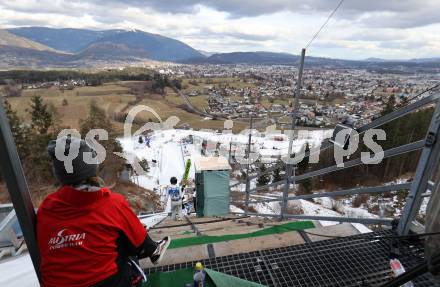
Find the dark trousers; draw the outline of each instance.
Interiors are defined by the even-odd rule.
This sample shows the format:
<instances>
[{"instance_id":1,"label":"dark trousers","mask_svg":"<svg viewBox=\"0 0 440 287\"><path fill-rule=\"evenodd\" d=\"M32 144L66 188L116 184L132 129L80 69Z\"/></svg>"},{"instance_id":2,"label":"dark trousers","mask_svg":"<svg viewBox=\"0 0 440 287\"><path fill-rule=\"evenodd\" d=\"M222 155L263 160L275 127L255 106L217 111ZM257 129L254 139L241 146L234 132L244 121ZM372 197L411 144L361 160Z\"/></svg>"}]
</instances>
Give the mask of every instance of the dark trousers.
<instances>
[{"instance_id":1,"label":"dark trousers","mask_svg":"<svg viewBox=\"0 0 440 287\"><path fill-rule=\"evenodd\" d=\"M125 235L121 235L118 241L118 259L117 257L118 272L98 283L90 287L134 287L141 286L142 282L142 276L138 269L133 264L131 260L138 263L138 259L149 257L154 253L157 247L157 243L147 234L147 235L143 243L138 247L134 247L128 240Z\"/></svg>"},{"instance_id":2,"label":"dark trousers","mask_svg":"<svg viewBox=\"0 0 440 287\"><path fill-rule=\"evenodd\" d=\"M194 211L196 214L197 210L197 198L195 197L193 197L193 201Z\"/></svg>"}]
</instances>

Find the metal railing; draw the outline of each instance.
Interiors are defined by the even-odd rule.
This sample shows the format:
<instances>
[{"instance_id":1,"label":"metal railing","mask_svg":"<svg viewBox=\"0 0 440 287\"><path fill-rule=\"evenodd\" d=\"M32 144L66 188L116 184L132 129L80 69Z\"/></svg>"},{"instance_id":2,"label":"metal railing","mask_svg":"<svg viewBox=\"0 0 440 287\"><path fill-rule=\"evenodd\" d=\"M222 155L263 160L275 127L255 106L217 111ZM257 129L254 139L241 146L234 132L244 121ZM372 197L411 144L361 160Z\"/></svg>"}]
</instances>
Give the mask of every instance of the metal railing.
<instances>
[{"instance_id":1,"label":"metal railing","mask_svg":"<svg viewBox=\"0 0 440 287\"><path fill-rule=\"evenodd\" d=\"M25 239L26 244L30 254L34 268L38 278L40 279L40 274L39 270L40 262L40 256L36 238L36 215L27 183L11 131L6 113L2 103L0 103L0 165L1 171L7 185L11 200Z\"/></svg>"},{"instance_id":2,"label":"metal railing","mask_svg":"<svg viewBox=\"0 0 440 287\"><path fill-rule=\"evenodd\" d=\"M428 188L428 183L432 184L435 170L440 159L440 144L438 137L440 130L440 93L434 93L377 119L355 130L360 134L370 129L376 128L407 115L412 112L431 104L435 104L435 109L425 139L388 149L383 152L383 159L421 150L421 153L414 178L410 183L396 184L371 187L364 187L303 195L275 197L243 201L237 203L244 203L247 210L251 204L273 202L280 202L282 206L287 206L288 201L326 197L333 197L363 194L378 194L390 192L401 192L408 191L405 205L397 229L399 234L408 234L411 225L419 211L423 199L432 195L426 192ZM246 192L248 196L253 193L273 187L290 187L290 183L297 183L312 178L361 165L368 164L368 159L361 157L344 162L343 168L335 165L297 175L286 173L286 179L250 189L250 181L281 167L283 165L278 162L261 173L248 174L245 181L240 181L229 186L236 187L242 184L246 184ZM301 219L318 220L372 224L381 224L390 225L394 218L363 218L288 214L282 207L280 214L263 214L246 212L233 212L236 214ZM304 160L314 153L329 149L333 145L327 142L323 144L321 150L306 152Z\"/></svg>"}]
</instances>

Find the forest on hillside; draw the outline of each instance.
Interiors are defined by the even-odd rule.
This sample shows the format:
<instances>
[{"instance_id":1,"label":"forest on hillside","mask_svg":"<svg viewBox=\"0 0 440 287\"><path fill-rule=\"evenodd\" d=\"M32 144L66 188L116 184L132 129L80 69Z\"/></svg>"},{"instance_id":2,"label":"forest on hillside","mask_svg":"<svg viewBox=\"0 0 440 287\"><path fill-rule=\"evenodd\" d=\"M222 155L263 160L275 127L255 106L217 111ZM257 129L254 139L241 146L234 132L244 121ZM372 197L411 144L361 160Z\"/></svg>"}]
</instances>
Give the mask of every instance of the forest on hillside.
<instances>
[{"instance_id":1,"label":"forest on hillside","mask_svg":"<svg viewBox=\"0 0 440 287\"><path fill-rule=\"evenodd\" d=\"M372 165L363 164L352 168L344 169L321 176L308 179L299 182L299 190L295 193L300 194L309 194L316 190L324 189L330 191L340 189L350 188L358 186L374 186L389 182L401 177L410 178L416 170L421 151L415 151L410 153L384 159L381 163ZM382 141L378 141L374 139L385 150L424 139L431 120L434 108L428 107L414 112L380 127L386 134L386 140ZM309 163L307 158L297 164L296 175L300 175L308 172L325 168L336 164L334 156L334 147L325 150L320 153L318 163ZM262 174L257 181L257 186L263 186L271 182L276 182L285 179L285 165L281 165L271 173ZM356 152L344 161L360 158L362 152L370 151L363 143L362 135L360 135L359 146ZM388 113L396 109L394 100L391 96L389 102L382 112L383 115ZM259 164L257 166L259 173L264 173L268 167L264 164ZM310 146L306 145L305 149L307 154Z\"/></svg>"}]
</instances>

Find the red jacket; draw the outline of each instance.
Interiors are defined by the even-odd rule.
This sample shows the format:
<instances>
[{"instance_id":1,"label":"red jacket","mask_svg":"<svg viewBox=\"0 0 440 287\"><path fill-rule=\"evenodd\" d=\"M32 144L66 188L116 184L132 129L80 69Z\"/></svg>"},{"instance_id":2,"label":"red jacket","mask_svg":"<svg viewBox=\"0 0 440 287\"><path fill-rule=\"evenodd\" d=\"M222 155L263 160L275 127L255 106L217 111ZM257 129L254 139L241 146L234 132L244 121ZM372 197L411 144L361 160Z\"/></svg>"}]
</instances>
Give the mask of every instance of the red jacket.
<instances>
[{"instance_id":1,"label":"red jacket","mask_svg":"<svg viewBox=\"0 0 440 287\"><path fill-rule=\"evenodd\" d=\"M118 267L116 261L118 254L117 243L120 233L123 233L133 246L140 246L146 237L145 229L124 198L120 194L112 193L107 187L95 192L78 191L69 186L64 186L54 193L47 196L39 208L37 215L37 238L41 256L41 270L43 286L48 287L68 286L73 287L91 286L118 272Z\"/></svg>"}]
</instances>

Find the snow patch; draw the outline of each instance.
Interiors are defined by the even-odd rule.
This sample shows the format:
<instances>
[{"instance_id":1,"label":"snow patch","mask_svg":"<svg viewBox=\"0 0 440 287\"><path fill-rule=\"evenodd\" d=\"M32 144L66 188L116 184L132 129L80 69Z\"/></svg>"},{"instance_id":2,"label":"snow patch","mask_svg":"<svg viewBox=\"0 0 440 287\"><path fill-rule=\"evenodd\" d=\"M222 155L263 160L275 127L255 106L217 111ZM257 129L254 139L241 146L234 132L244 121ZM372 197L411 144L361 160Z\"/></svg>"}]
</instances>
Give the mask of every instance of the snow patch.
<instances>
[{"instance_id":1,"label":"snow patch","mask_svg":"<svg viewBox=\"0 0 440 287\"><path fill-rule=\"evenodd\" d=\"M373 231L364 225L359 223L352 223L352 226L356 228L360 233L368 233Z\"/></svg>"},{"instance_id":2,"label":"snow patch","mask_svg":"<svg viewBox=\"0 0 440 287\"><path fill-rule=\"evenodd\" d=\"M239 208L234 205L230 205L230 212L244 213L245 211Z\"/></svg>"},{"instance_id":3,"label":"snow patch","mask_svg":"<svg viewBox=\"0 0 440 287\"><path fill-rule=\"evenodd\" d=\"M40 286L34 269L29 254L25 254L18 257L14 257L6 260L0 263L0 286L5 287L13 287L17 286L30 287L36 287Z\"/></svg>"}]
</instances>

